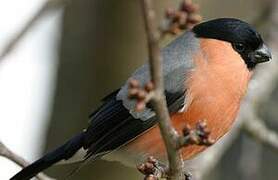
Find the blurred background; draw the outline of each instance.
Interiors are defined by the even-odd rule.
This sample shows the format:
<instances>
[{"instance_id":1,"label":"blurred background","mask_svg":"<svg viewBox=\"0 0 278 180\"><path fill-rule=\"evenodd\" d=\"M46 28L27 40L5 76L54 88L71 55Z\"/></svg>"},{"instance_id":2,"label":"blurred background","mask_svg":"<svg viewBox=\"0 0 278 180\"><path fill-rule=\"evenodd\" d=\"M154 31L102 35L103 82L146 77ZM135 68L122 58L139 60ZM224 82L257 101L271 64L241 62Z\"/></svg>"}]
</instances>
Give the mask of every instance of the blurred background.
<instances>
[{"instance_id":1,"label":"blurred background","mask_svg":"<svg viewBox=\"0 0 278 180\"><path fill-rule=\"evenodd\" d=\"M0 140L14 151L30 161L36 160L42 153L50 150L59 145L76 133L87 127L89 113L98 106L101 98L122 85L133 70L146 61L147 51L142 17L139 0L119 0L115 1L103 0L71 0L69 4L63 8L51 12L42 17L20 42L14 51L0 63ZM240 135L226 153L216 167L205 179L222 180L242 179L259 180L276 180L278 176L278 156L273 151L256 143L244 135ZM263 34L272 24L260 23L268 14L271 0L213 0L207 1L195 0L200 6L200 12L205 20L220 17L237 17L251 23L258 22L259 29ZM4 46L26 22L43 4L45 0L30 0L26 1L14 0L5 1L0 0L0 51ZM135 169L125 167L118 163L99 160L83 167L72 179L94 179L103 180L110 179L119 180L142 179L142 175ZM266 101L259 113L272 129L278 129L277 112L278 91L273 91L273 96ZM6 180L21 169L10 161L0 157L0 180ZM51 167L46 171L47 175L60 179L70 173L78 164ZM164 15L165 9L169 7L176 8L181 0L156 0L155 4L160 22ZM251 155L245 158L246 152Z\"/></svg>"}]
</instances>

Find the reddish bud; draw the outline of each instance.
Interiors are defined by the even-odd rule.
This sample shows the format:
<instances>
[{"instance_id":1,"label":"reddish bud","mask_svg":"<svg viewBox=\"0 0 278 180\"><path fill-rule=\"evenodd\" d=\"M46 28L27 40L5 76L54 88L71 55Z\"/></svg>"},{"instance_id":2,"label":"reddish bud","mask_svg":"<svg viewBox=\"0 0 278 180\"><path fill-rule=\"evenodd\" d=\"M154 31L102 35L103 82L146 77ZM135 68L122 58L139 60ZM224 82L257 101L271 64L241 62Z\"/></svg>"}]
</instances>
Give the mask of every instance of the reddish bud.
<instances>
[{"instance_id":1,"label":"reddish bud","mask_svg":"<svg viewBox=\"0 0 278 180\"><path fill-rule=\"evenodd\" d=\"M159 179L152 174L151 174L147 176L143 179L146 180L157 180Z\"/></svg>"},{"instance_id":2,"label":"reddish bud","mask_svg":"<svg viewBox=\"0 0 278 180\"><path fill-rule=\"evenodd\" d=\"M139 101L142 100L144 100L145 99L147 94L146 93L144 90L139 90L137 94L137 97Z\"/></svg>"},{"instance_id":3,"label":"reddish bud","mask_svg":"<svg viewBox=\"0 0 278 180\"><path fill-rule=\"evenodd\" d=\"M149 92L153 90L154 88L154 84L152 82L148 82L145 86L146 87L144 87L147 92Z\"/></svg>"},{"instance_id":4,"label":"reddish bud","mask_svg":"<svg viewBox=\"0 0 278 180\"><path fill-rule=\"evenodd\" d=\"M139 101L136 105L135 110L139 112L144 110L146 105L144 101Z\"/></svg>"},{"instance_id":5,"label":"reddish bud","mask_svg":"<svg viewBox=\"0 0 278 180\"><path fill-rule=\"evenodd\" d=\"M145 169L146 169L144 164L141 164L137 166L137 168L141 173L145 174Z\"/></svg>"},{"instance_id":6,"label":"reddish bud","mask_svg":"<svg viewBox=\"0 0 278 180\"><path fill-rule=\"evenodd\" d=\"M132 88L134 89L129 89L128 94L128 98L130 98L131 99L136 97L139 91L140 90L136 89Z\"/></svg>"},{"instance_id":7,"label":"reddish bud","mask_svg":"<svg viewBox=\"0 0 278 180\"><path fill-rule=\"evenodd\" d=\"M171 8L168 8L166 11L166 18L172 18L175 14L175 10Z\"/></svg>"},{"instance_id":8,"label":"reddish bud","mask_svg":"<svg viewBox=\"0 0 278 180\"><path fill-rule=\"evenodd\" d=\"M149 156L147 159L147 161L153 164L155 164L159 161L152 156Z\"/></svg>"},{"instance_id":9,"label":"reddish bud","mask_svg":"<svg viewBox=\"0 0 278 180\"><path fill-rule=\"evenodd\" d=\"M129 87L132 88L138 88L140 85L139 81L135 79L131 79L129 82Z\"/></svg>"},{"instance_id":10,"label":"reddish bud","mask_svg":"<svg viewBox=\"0 0 278 180\"><path fill-rule=\"evenodd\" d=\"M202 16L201 16L198 14L190 14L187 19L187 22L193 24L194 25L202 21Z\"/></svg>"}]
</instances>

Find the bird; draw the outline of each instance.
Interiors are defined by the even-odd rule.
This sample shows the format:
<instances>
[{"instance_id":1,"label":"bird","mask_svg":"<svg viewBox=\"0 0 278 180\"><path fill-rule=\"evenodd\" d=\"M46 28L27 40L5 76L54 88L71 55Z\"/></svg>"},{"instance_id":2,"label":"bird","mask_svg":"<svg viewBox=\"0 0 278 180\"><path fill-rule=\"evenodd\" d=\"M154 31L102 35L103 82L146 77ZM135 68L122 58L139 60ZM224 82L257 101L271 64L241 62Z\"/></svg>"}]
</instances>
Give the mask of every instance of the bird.
<instances>
[{"instance_id":1,"label":"bird","mask_svg":"<svg viewBox=\"0 0 278 180\"><path fill-rule=\"evenodd\" d=\"M171 122L177 133L181 133L185 125L195 126L198 121L205 119L208 127L211 132L210 136L217 141L231 129L239 110L241 101L246 93L249 82L257 65L272 60L271 51L264 42L260 34L248 23L236 18L217 18L200 23L182 34L163 48L161 49L162 61L162 70L167 106L170 116ZM137 69L125 83L122 87L116 90L102 99L102 104L89 116L90 120L88 128L71 138L58 148L48 153L14 175L10 180L26 180L32 178L38 173L49 167L62 161L78 161L95 160L101 158L112 161L119 161L126 165L136 167L136 163L141 162L148 156L152 156L163 162L167 161L167 155L157 122L156 114L151 105L146 107L141 111L136 111L136 101L128 98L129 86L129 81L134 78L141 84L145 84L151 81L148 62ZM181 155L184 161L193 158L206 149L206 146L189 145L181 149Z\"/></svg>"}]
</instances>

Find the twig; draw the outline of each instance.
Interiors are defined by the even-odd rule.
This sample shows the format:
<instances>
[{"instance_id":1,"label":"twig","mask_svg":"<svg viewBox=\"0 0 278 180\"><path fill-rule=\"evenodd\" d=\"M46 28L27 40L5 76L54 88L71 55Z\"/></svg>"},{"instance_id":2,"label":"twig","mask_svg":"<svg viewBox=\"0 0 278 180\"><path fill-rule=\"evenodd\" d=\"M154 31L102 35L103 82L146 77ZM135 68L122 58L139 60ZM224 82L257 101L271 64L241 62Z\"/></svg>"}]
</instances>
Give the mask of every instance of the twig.
<instances>
[{"instance_id":1,"label":"twig","mask_svg":"<svg viewBox=\"0 0 278 180\"><path fill-rule=\"evenodd\" d=\"M155 25L155 13L153 9L151 0L141 0L142 4L145 26L148 40L149 58L151 81L148 85L147 83L144 88L140 88L139 82L131 79L129 93L130 98L137 99L136 110L143 110L148 102L150 101L152 104L156 113L160 130L166 149L169 163L169 167L160 174L164 174L167 170L167 179L174 179L176 180L185 179L183 161L179 151L182 147L194 144L199 145L204 145L209 146L215 142L209 137L210 133L206 126L206 123L201 121L196 125L196 129L192 129L189 127L185 128L183 132L183 136L178 135L175 129L172 127L165 97L162 70L162 58L160 53L159 42L160 36L169 33L175 34L179 31L189 28L200 21L201 17L196 13L198 9L197 5L193 4L191 0L182 0L179 11L174 11L166 16L169 22L167 29L161 29L161 33ZM152 174L147 174L146 178L157 178ZM149 168L147 168L147 172L149 172ZM150 165L152 163L146 162Z\"/></svg>"},{"instance_id":2,"label":"twig","mask_svg":"<svg viewBox=\"0 0 278 180\"><path fill-rule=\"evenodd\" d=\"M29 163L23 158L16 154L8 148L0 141L0 156L6 157L8 159L12 161L18 165L22 167L25 167L29 165ZM56 180L54 179L49 177L43 173L40 173L36 175L37 179L42 180Z\"/></svg>"},{"instance_id":3,"label":"twig","mask_svg":"<svg viewBox=\"0 0 278 180\"><path fill-rule=\"evenodd\" d=\"M153 105L157 116L161 134L164 141L167 152L169 163L169 179L181 180L184 178L183 171L183 163L180 157L179 151L176 150L176 143L178 138L178 134L172 126L170 121L170 117L168 111L166 103L166 99L164 93L164 87L162 73L162 62L161 64L162 58L160 53L159 44L159 38L160 34L155 24L155 13L152 4L152 0L141 0L144 17L145 26L148 40L149 56L150 69L151 73L152 81L154 84L154 96L152 100Z\"/></svg>"},{"instance_id":4,"label":"twig","mask_svg":"<svg viewBox=\"0 0 278 180\"><path fill-rule=\"evenodd\" d=\"M254 142L252 138L247 137L243 137L243 139L240 146L240 155L238 164L238 168L240 179L249 180L259 180L263 179L262 176L262 161L263 145L258 143ZM252 149L252 151L249 150Z\"/></svg>"},{"instance_id":5,"label":"twig","mask_svg":"<svg viewBox=\"0 0 278 180\"><path fill-rule=\"evenodd\" d=\"M263 144L264 145L269 147L278 153L278 134L275 132L267 128L264 122L260 119L254 115L253 114L252 118L247 119L243 124L243 128L244 132L245 132L256 140Z\"/></svg>"},{"instance_id":6,"label":"twig","mask_svg":"<svg viewBox=\"0 0 278 180\"><path fill-rule=\"evenodd\" d=\"M178 150L183 147L185 147L191 145L202 145L209 146L213 144L214 142L215 141L210 138L210 132L207 126L207 125L206 121L200 121L196 124L196 128L191 128L188 124L183 130L183 136L179 136L176 149ZM137 167L140 172L145 175L145 180L148 179L155 180L153 179L165 178L169 178L169 169L168 167L164 165L159 163L154 157L148 157L147 161ZM191 178L191 174L185 173L184 172L183 179L190 180Z\"/></svg>"},{"instance_id":7,"label":"twig","mask_svg":"<svg viewBox=\"0 0 278 180\"><path fill-rule=\"evenodd\" d=\"M34 25L48 12L52 10L63 6L67 4L70 0L47 0L41 7L27 22L22 29L18 31L14 37L12 37L12 38L3 49L0 54L0 62L14 49L19 42Z\"/></svg>"}]
</instances>

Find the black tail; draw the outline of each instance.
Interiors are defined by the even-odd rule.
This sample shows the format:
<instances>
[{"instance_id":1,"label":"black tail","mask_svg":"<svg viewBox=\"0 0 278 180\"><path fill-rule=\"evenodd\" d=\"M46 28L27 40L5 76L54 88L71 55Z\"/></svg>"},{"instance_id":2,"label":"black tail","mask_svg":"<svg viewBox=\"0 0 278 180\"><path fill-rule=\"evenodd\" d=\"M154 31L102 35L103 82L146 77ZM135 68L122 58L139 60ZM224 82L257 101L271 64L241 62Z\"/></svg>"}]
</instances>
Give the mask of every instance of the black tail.
<instances>
[{"instance_id":1,"label":"black tail","mask_svg":"<svg viewBox=\"0 0 278 180\"><path fill-rule=\"evenodd\" d=\"M80 148L82 148L84 136L84 133L80 133L69 140L63 145L51 152L47 154L41 158L30 165L23 169L11 178L10 180L26 180L30 179L40 172L54 164L61 160L65 159L66 160L73 156Z\"/></svg>"}]
</instances>

